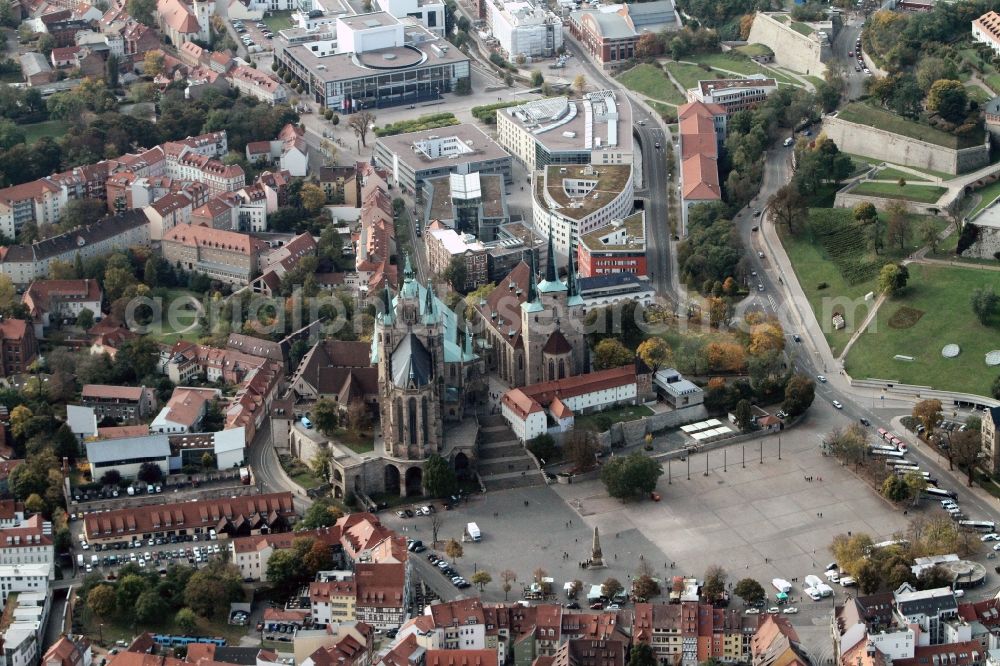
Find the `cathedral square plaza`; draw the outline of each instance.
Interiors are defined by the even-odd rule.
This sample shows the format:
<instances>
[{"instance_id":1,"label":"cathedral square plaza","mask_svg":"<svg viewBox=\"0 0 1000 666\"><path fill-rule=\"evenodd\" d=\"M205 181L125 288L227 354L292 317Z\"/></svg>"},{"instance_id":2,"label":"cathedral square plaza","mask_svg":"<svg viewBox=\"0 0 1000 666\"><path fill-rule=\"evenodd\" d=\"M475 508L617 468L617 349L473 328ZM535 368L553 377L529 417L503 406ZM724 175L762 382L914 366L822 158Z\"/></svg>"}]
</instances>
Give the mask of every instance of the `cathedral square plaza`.
<instances>
[{"instance_id":1,"label":"cathedral square plaza","mask_svg":"<svg viewBox=\"0 0 1000 666\"><path fill-rule=\"evenodd\" d=\"M672 460L669 485L666 467L656 489L663 499L626 504L608 496L600 480L490 492L475 497L448 512L439 511L441 541L460 538L468 522L476 522L482 532L482 543L466 543L457 567L464 572L477 568L489 571L495 581L484 591L484 599L502 599L498 573L509 568L518 575L517 591L539 566L555 579L555 588L575 579L594 585L611 576L624 580L634 573L642 560L648 561L657 577L703 571L709 564L719 564L737 579L748 575L762 581L776 577L801 578L822 568L831 558L827 548L834 536L854 531L887 537L906 528L908 518L868 490L867 485L832 457L823 456L818 444L820 434L843 423L844 419L830 408L814 408L804 424L781 435L782 460L777 460L777 436L746 442L746 467L742 467L742 443L726 448L725 471L722 448L709 451L709 476L705 476L705 453L692 454L689 481L686 461ZM407 528L407 536L429 543L431 532L429 517L402 519L387 512L381 519L393 529ZM598 527L606 569L582 570L578 564L590 557L593 528ZM763 441L764 463L760 464L759 441Z\"/></svg>"}]
</instances>

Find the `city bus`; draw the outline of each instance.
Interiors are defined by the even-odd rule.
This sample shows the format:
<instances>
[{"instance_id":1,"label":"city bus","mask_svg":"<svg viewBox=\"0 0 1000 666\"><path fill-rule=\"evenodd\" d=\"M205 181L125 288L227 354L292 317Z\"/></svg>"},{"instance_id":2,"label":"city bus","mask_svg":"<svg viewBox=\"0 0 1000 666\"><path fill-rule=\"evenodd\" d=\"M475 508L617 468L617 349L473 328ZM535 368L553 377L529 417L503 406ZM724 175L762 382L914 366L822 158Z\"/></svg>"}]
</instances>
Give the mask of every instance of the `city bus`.
<instances>
[{"instance_id":1,"label":"city bus","mask_svg":"<svg viewBox=\"0 0 1000 666\"><path fill-rule=\"evenodd\" d=\"M958 495L953 491L933 486L925 489L924 493L934 498L940 498L955 499Z\"/></svg>"},{"instance_id":2,"label":"city bus","mask_svg":"<svg viewBox=\"0 0 1000 666\"><path fill-rule=\"evenodd\" d=\"M958 526L985 532L994 532L995 528L995 523L992 521L961 520L958 522Z\"/></svg>"}]
</instances>

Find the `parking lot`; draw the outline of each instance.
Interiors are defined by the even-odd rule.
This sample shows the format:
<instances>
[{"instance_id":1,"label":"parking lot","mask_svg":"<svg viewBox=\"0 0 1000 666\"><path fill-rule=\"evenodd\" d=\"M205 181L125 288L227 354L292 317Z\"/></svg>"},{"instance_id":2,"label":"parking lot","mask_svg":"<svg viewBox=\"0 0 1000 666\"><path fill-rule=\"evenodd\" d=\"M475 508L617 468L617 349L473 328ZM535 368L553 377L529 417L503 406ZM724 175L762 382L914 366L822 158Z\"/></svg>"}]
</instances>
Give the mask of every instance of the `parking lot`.
<instances>
[{"instance_id":1,"label":"parking lot","mask_svg":"<svg viewBox=\"0 0 1000 666\"><path fill-rule=\"evenodd\" d=\"M265 23L249 20L232 19L231 23L233 30L237 33L237 37L250 52L257 52L263 50L272 50L273 33Z\"/></svg>"},{"instance_id":2,"label":"parking lot","mask_svg":"<svg viewBox=\"0 0 1000 666\"><path fill-rule=\"evenodd\" d=\"M77 535L73 553L74 563L82 574L96 571L106 576L117 575L118 568L132 562L141 568L163 569L172 563L189 565L197 567L208 563L211 559L220 557L228 547L228 541L219 542L213 530L209 534L179 536L166 539L158 539L123 541L110 544L88 544L81 533Z\"/></svg>"}]
</instances>

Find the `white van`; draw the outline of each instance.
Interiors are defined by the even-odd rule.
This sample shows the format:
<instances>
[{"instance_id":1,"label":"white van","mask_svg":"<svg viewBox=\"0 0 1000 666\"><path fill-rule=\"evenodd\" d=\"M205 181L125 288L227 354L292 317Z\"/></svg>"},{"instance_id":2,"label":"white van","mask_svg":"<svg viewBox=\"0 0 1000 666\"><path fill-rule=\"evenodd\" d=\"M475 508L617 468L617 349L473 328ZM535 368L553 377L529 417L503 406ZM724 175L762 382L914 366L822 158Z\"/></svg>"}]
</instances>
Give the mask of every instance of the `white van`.
<instances>
[{"instance_id":1,"label":"white van","mask_svg":"<svg viewBox=\"0 0 1000 666\"><path fill-rule=\"evenodd\" d=\"M307 429L312 429L313 425L311 421L307 416L303 416L301 419L301 424Z\"/></svg>"},{"instance_id":2,"label":"white van","mask_svg":"<svg viewBox=\"0 0 1000 666\"><path fill-rule=\"evenodd\" d=\"M787 137L783 143L784 147L789 147L793 145L794 143L794 138L792 137Z\"/></svg>"}]
</instances>

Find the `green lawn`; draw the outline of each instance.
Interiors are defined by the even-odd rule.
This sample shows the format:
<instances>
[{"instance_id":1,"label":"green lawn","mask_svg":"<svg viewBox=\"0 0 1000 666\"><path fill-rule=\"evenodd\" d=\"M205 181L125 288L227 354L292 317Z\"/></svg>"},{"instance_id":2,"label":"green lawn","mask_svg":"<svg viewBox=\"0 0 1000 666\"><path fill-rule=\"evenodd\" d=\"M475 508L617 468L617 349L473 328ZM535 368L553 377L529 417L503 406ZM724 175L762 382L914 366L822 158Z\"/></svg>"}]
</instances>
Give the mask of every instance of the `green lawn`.
<instances>
[{"instance_id":1,"label":"green lawn","mask_svg":"<svg viewBox=\"0 0 1000 666\"><path fill-rule=\"evenodd\" d=\"M665 66L681 86L686 90L698 87L697 86L699 80L710 80L718 78L715 71L707 71L699 66L685 63L672 62L668 62Z\"/></svg>"},{"instance_id":2,"label":"green lawn","mask_svg":"<svg viewBox=\"0 0 1000 666\"><path fill-rule=\"evenodd\" d=\"M575 416L574 429L593 429L599 432L607 430L608 424L635 420L653 414L652 410L642 405L615 407L595 413Z\"/></svg>"},{"instance_id":3,"label":"green lawn","mask_svg":"<svg viewBox=\"0 0 1000 666\"><path fill-rule=\"evenodd\" d=\"M773 70L764 67L744 56L730 52L728 53L714 53L685 56L684 60L708 65L715 68L745 75L760 74L775 79L776 81L793 85L798 85L794 79ZM722 72L727 76L733 75ZM706 78L713 78L712 74Z\"/></svg>"},{"instance_id":4,"label":"green lawn","mask_svg":"<svg viewBox=\"0 0 1000 666\"><path fill-rule=\"evenodd\" d=\"M651 64L640 64L620 75L617 79L627 88L648 97L675 105L685 104L686 100L685 95L676 88L661 68Z\"/></svg>"},{"instance_id":5,"label":"green lawn","mask_svg":"<svg viewBox=\"0 0 1000 666\"><path fill-rule=\"evenodd\" d=\"M897 180L901 177L907 181L926 181L925 177L918 176L892 167L887 167L879 170L874 178L881 180Z\"/></svg>"},{"instance_id":6,"label":"green lawn","mask_svg":"<svg viewBox=\"0 0 1000 666\"><path fill-rule=\"evenodd\" d=\"M374 451L374 436L372 432L365 432L343 429L339 429L333 432L332 439L357 453L364 453Z\"/></svg>"},{"instance_id":7,"label":"green lawn","mask_svg":"<svg viewBox=\"0 0 1000 666\"><path fill-rule=\"evenodd\" d=\"M802 79L803 78L811 82L817 88L825 82L822 78L810 75L802 75Z\"/></svg>"},{"instance_id":8,"label":"green lawn","mask_svg":"<svg viewBox=\"0 0 1000 666\"><path fill-rule=\"evenodd\" d=\"M797 32L803 35L808 36L812 35L814 31L811 27L804 23L793 21L790 25L791 28Z\"/></svg>"},{"instance_id":9,"label":"green lawn","mask_svg":"<svg viewBox=\"0 0 1000 666\"><path fill-rule=\"evenodd\" d=\"M943 187L928 185L914 185L908 183L902 187L895 183L869 182L862 182L852 190L853 193L878 197L914 201L924 203L935 203L948 190Z\"/></svg>"},{"instance_id":10,"label":"green lawn","mask_svg":"<svg viewBox=\"0 0 1000 666\"><path fill-rule=\"evenodd\" d=\"M763 44L757 43L753 43L734 48L733 50L744 54L749 57L756 57L768 55L773 55L773 50L769 47Z\"/></svg>"},{"instance_id":11,"label":"green lawn","mask_svg":"<svg viewBox=\"0 0 1000 666\"><path fill-rule=\"evenodd\" d=\"M803 290L821 326L834 355L838 354L851 337L850 329L834 330L829 323L837 305L849 314L853 311L856 322L859 326L867 311L863 303L863 296L877 287L877 271L883 264L909 254L916 246L916 240L911 240L910 247L900 250L897 246L884 248L879 256L875 257L868 248L868 243L858 232L849 209L815 208L810 210L809 222L792 237L783 226L781 230L782 241ZM915 229L923 220L930 219L942 229L946 223L939 218L910 215L911 227Z\"/></svg>"},{"instance_id":12,"label":"green lawn","mask_svg":"<svg viewBox=\"0 0 1000 666\"><path fill-rule=\"evenodd\" d=\"M31 144L43 137L48 137L57 138L64 135L69 126L69 122L62 120L51 120L38 123L22 125L20 128L25 135L26 143Z\"/></svg>"},{"instance_id":13,"label":"green lawn","mask_svg":"<svg viewBox=\"0 0 1000 666\"><path fill-rule=\"evenodd\" d=\"M984 104L990 100L993 97L978 85L966 85L965 88L970 99L975 101L980 104Z\"/></svg>"},{"instance_id":14,"label":"green lawn","mask_svg":"<svg viewBox=\"0 0 1000 666\"><path fill-rule=\"evenodd\" d=\"M262 22L269 26L272 32L275 32L289 28L293 26L290 15L291 15L291 11L275 11L270 13L270 15L263 18Z\"/></svg>"},{"instance_id":15,"label":"green lawn","mask_svg":"<svg viewBox=\"0 0 1000 666\"><path fill-rule=\"evenodd\" d=\"M987 207L1000 196L1000 180L974 192L981 196L981 201L969 214L970 218Z\"/></svg>"},{"instance_id":16,"label":"green lawn","mask_svg":"<svg viewBox=\"0 0 1000 666\"><path fill-rule=\"evenodd\" d=\"M926 124L906 119L883 109L876 108L864 103L852 103L845 107L839 112L838 117L844 120L874 127L899 134L903 136L925 141L949 148L965 147L979 144L981 136L964 138L960 142L960 138L932 127Z\"/></svg>"},{"instance_id":17,"label":"green lawn","mask_svg":"<svg viewBox=\"0 0 1000 666\"><path fill-rule=\"evenodd\" d=\"M195 303L199 302L199 295L184 289L169 289L162 301L162 318L150 324L148 335L152 336L156 341L165 344L172 344L180 340L196 341L201 336L201 330L197 323L199 308Z\"/></svg>"},{"instance_id":18,"label":"green lawn","mask_svg":"<svg viewBox=\"0 0 1000 666\"><path fill-rule=\"evenodd\" d=\"M991 89L996 93L1000 93L1000 73L994 73L986 76L984 81L990 89Z\"/></svg>"},{"instance_id":19,"label":"green lawn","mask_svg":"<svg viewBox=\"0 0 1000 666\"><path fill-rule=\"evenodd\" d=\"M300 486L306 489L315 488L321 485L325 482L321 477L313 472L309 465L297 458L287 455L279 455L279 461L286 474L296 483Z\"/></svg>"},{"instance_id":20,"label":"green lawn","mask_svg":"<svg viewBox=\"0 0 1000 666\"><path fill-rule=\"evenodd\" d=\"M677 106L653 100L647 99L646 103L656 110L664 120L671 120L676 121L677 117Z\"/></svg>"},{"instance_id":21,"label":"green lawn","mask_svg":"<svg viewBox=\"0 0 1000 666\"><path fill-rule=\"evenodd\" d=\"M904 383L932 386L937 389L961 391L987 395L995 373L984 364L984 354L1000 346L1000 321L994 320L989 328L980 324L970 308L967 295L977 288L997 284L996 273L969 268L911 265L909 283L905 295L884 303L877 317L875 331L862 335L847 357L846 368L855 378L877 378L894 379ZM901 307L910 307L924 314L909 328L894 328L888 323ZM941 356L941 348L948 343L959 344L962 353L956 358L946 359ZM913 362L893 360L897 354L916 357Z\"/></svg>"}]
</instances>

